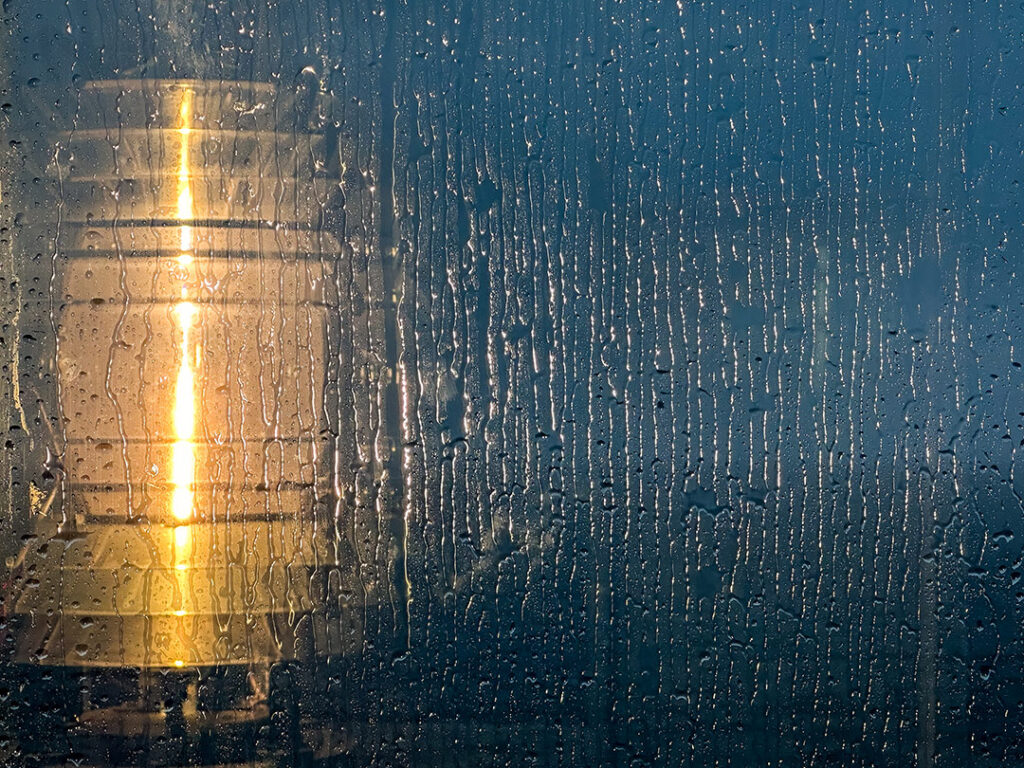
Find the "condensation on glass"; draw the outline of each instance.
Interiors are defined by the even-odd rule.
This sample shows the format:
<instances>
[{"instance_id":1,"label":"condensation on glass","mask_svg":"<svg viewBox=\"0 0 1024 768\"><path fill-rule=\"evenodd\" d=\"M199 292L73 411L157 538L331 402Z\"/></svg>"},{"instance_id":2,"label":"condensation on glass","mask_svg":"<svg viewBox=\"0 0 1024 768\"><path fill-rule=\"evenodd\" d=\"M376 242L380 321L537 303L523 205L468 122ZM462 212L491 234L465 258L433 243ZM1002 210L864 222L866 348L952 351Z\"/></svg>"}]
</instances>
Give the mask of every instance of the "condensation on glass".
<instances>
[{"instance_id":1,"label":"condensation on glass","mask_svg":"<svg viewBox=\"0 0 1024 768\"><path fill-rule=\"evenodd\" d=\"M6 439L0 458L0 761L14 766L335 768L339 766L954 768L1024 765L1024 373L1019 267L1024 211L1020 174L1024 10L1019 3L871 0L831 3L628 0L266 0L68 0L52 3L0 2L0 424Z\"/></svg>"},{"instance_id":2,"label":"condensation on glass","mask_svg":"<svg viewBox=\"0 0 1024 768\"><path fill-rule=\"evenodd\" d=\"M47 223L56 232L52 279L55 375L49 399L54 410L61 476L46 496L37 489L23 547L15 557L13 619L16 663L94 670L83 679L83 706L74 716L87 740L114 736L159 740L178 727L254 740L267 724L270 671L274 662L340 654L359 646L359 614L327 608L339 588L328 421L331 399L325 379L337 351L337 272L345 262L337 235L323 222L338 188L338 156L324 132L322 94L295 95L263 83L147 79L83 82L73 129L52 137L56 149L47 169L59 189L60 213Z\"/></svg>"}]
</instances>

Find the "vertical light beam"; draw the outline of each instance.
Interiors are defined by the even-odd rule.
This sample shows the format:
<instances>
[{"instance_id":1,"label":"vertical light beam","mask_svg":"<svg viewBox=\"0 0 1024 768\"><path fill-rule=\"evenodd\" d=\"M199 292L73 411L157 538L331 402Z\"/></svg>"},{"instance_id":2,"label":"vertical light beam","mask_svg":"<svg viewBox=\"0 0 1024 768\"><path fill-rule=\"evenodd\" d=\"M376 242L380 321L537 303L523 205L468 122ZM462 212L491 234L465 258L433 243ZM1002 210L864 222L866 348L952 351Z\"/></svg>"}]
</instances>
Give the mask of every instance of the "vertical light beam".
<instances>
[{"instance_id":1,"label":"vertical light beam","mask_svg":"<svg viewBox=\"0 0 1024 768\"><path fill-rule=\"evenodd\" d=\"M180 250L177 259L181 281L181 298L175 307L174 312L180 334L180 360L175 386L174 410L173 419L175 438L172 455L172 512L175 520L184 521L192 519L194 507L195 465L195 375L193 367L190 333L197 311L195 304L189 300L188 287L193 260L193 229L189 223L194 219L194 212L189 161L189 136L191 132L193 92L186 88L182 95L178 130L180 141L177 193L177 219L181 223Z\"/></svg>"}]
</instances>

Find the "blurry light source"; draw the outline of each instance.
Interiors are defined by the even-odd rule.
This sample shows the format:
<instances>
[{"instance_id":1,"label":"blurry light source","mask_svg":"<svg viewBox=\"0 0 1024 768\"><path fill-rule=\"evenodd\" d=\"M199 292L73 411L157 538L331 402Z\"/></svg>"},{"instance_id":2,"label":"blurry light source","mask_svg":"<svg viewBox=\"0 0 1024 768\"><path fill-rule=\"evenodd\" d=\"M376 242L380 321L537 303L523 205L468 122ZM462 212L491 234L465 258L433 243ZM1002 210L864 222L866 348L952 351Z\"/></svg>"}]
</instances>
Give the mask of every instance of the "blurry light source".
<instances>
[{"instance_id":1,"label":"blurry light source","mask_svg":"<svg viewBox=\"0 0 1024 768\"><path fill-rule=\"evenodd\" d=\"M258 699L271 662L300 656L303 648L326 654L341 648L341 623L323 621L315 571L337 566L337 546L316 516L331 492L324 414L328 327L336 301L334 273L342 248L322 215L338 186L331 148L317 121L316 99L304 104L264 84L186 81L108 81L85 84L78 122L57 162L64 209L58 240L56 288L61 294L57 360L65 471L62 510L37 520L37 534L25 557L33 574L20 591L15 610L24 618L18 648L24 662L98 668L190 670L234 666L250 670L243 698ZM63 539L64 551L50 558L52 539Z\"/></svg>"}]
</instances>

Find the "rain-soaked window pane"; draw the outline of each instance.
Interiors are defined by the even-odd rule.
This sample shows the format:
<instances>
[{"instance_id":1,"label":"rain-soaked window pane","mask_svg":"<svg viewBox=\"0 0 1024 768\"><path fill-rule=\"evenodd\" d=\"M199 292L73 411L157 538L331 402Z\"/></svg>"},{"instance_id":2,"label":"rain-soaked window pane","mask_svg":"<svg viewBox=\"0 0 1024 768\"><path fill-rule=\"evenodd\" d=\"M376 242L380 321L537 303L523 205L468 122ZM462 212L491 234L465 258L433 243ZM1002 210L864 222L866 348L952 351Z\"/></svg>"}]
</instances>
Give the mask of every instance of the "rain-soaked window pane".
<instances>
[{"instance_id":1,"label":"rain-soaked window pane","mask_svg":"<svg viewBox=\"0 0 1024 768\"><path fill-rule=\"evenodd\" d=\"M64 0L4 0L0 14L0 579L0 764L6 767L630 767L1018 766L1024 760L1024 308L1021 304L1024 11L1018 2L630 0Z\"/></svg>"}]
</instances>

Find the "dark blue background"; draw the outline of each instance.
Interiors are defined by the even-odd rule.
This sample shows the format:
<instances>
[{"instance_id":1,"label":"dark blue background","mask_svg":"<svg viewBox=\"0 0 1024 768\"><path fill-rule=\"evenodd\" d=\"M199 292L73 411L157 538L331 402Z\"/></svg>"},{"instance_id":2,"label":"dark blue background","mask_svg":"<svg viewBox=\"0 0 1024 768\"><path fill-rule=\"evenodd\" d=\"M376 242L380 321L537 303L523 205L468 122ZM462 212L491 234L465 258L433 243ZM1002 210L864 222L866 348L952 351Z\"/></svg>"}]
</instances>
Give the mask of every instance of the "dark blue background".
<instances>
[{"instance_id":1,"label":"dark blue background","mask_svg":"<svg viewBox=\"0 0 1024 768\"><path fill-rule=\"evenodd\" d=\"M197 3L191 11L161 1L81 0L48 6L10 0L3 5L12 110L72 120L76 82L110 76L191 76L318 83L333 93L344 173L340 227L352 250L353 280L368 285L368 326L352 331L381 387L339 378L338 483L348 491L355 583L374 597L366 609L364 649L323 676L364 762L376 765L755 766L1005 766L1024 761L1022 605L1024 359L1020 284L1023 14L1018 2L609 2L605 0L345 2ZM46 152L46 117L15 126L17 153Z\"/></svg>"}]
</instances>

